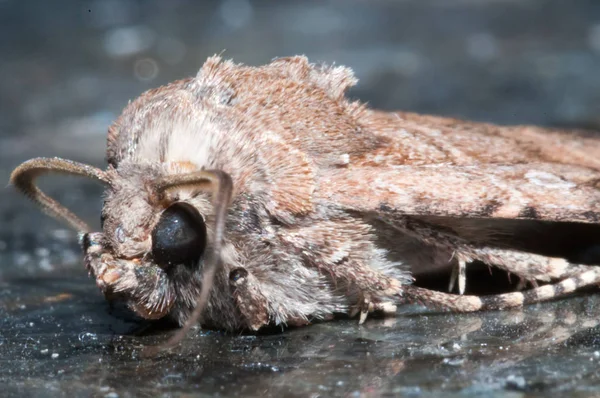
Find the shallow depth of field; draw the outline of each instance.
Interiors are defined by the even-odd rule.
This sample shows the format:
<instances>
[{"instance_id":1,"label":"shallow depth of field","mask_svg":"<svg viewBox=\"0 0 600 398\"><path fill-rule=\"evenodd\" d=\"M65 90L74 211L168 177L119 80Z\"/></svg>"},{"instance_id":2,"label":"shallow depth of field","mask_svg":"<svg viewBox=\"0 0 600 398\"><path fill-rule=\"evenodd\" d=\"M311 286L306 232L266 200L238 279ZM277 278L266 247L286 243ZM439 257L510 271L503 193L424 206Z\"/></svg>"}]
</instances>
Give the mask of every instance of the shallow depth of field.
<instances>
[{"instance_id":1,"label":"shallow depth of field","mask_svg":"<svg viewBox=\"0 0 600 398\"><path fill-rule=\"evenodd\" d=\"M176 79L194 75L207 57L216 53L246 64L260 65L276 57L306 53L310 60L352 66L360 82L349 94L378 108L408 110L504 124L530 124L600 130L600 2L593 0L427 0L260 1L242 0L208 1L43 1L0 0L0 184L0 298L0 380L3 396L96 396L100 397L221 395L226 396L325 396L366 397L402 395L429 396L448 391L463 396L538 393L545 396L600 393L600 296L596 293L528 307L523 310L462 315L437 313L413 305L400 309L395 319L370 319L362 326L348 319L259 335L230 335L216 331L196 330L176 349L152 359L139 358L142 346L164 341L174 330L139 320L120 305L109 306L84 270L76 235L45 215L6 185L11 170L22 161L39 156L59 156L104 167L106 130L126 103L144 91ZM77 178L46 178L41 186L96 227L100 227L101 187Z\"/></svg>"}]
</instances>

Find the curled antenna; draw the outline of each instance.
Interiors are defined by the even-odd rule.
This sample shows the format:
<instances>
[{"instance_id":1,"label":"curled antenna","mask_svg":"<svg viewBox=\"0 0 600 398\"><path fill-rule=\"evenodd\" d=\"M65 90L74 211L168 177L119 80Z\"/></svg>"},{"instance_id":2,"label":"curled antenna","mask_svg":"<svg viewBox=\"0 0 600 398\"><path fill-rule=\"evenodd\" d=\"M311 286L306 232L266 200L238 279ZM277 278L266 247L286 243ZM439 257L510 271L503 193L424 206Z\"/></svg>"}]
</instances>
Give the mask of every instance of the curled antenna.
<instances>
[{"instance_id":1,"label":"curled antenna","mask_svg":"<svg viewBox=\"0 0 600 398\"><path fill-rule=\"evenodd\" d=\"M90 232L89 226L77 216L65 207L41 191L35 184L36 178L43 174L53 173L57 174L76 175L98 180L106 184L111 184L105 172L97 168L84 164L60 158L34 158L23 163L16 168L11 174L10 181L17 189L39 206L44 212L53 217L66 223L71 227L81 233Z\"/></svg>"},{"instance_id":2,"label":"curled antenna","mask_svg":"<svg viewBox=\"0 0 600 398\"><path fill-rule=\"evenodd\" d=\"M146 347L142 353L145 356L152 356L163 350L171 348L179 343L193 326L198 323L207 304L209 295L213 282L215 274L221 263L221 252L225 230L226 215L233 192L233 183L230 175L221 170L203 170L190 173L164 177L155 182L156 193L161 197L166 196L169 190L186 186L191 186L212 193L215 216L214 237L212 245L206 256L202 278L202 284L194 310L185 323L175 334L164 343L156 346Z\"/></svg>"}]
</instances>

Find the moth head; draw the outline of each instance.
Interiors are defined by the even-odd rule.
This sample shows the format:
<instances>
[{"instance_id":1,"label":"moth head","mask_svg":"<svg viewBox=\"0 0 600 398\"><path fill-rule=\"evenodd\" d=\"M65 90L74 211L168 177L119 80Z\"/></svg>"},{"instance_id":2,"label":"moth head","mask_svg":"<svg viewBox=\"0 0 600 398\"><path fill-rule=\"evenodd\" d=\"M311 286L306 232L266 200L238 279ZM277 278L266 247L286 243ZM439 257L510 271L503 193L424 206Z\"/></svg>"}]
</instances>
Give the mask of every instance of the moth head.
<instances>
[{"instance_id":1,"label":"moth head","mask_svg":"<svg viewBox=\"0 0 600 398\"><path fill-rule=\"evenodd\" d=\"M175 298L170 294L168 274L179 266L197 267L202 258L202 287L196 300L196 306L184 327L167 342L169 346L177 342L191 326L197 323L205 306L216 269L219 265L225 227L225 220L232 194L233 186L230 176L221 170L200 170L187 173L163 175L133 170L124 173L111 169L104 171L88 165L58 158L37 158L25 162L16 168L11 175L10 181L16 188L35 202L44 212L66 223L79 232L87 261L96 261L97 267L93 267L98 284L114 285L115 294L131 288L129 298L131 307L140 315L146 318L155 318L164 316ZM35 184L35 179L45 173L67 174L87 177L107 185L106 198L102 219L103 233L90 233L90 227L72 212L44 193ZM188 198L182 198L181 192L196 192ZM206 200L206 196L198 193L209 194L212 198L212 207ZM208 225L206 215L211 212L212 224ZM145 277L149 283L134 285Z\"/></svg>"},{"instance_id":2,"label":"moth head","mask_svg":"<svg viewBox=\"0 0 600 398\"><path fill-rule=\"evenodd\" d=\"M175 272L183 266L197 269L208 245L209 238L208 234L213 232L213 207L210 201L210 197L205 191L213 189L214 182L205 177L213 174L205 172L164 176L161 171L148 166L124 164L117 173L114 169L108 171L111 183L105 192L104 206L101 219L103 234L104 248L116 258L123 259L135 259L147 266L156 266L167 272ZM187 181L180 186L181 178L198 177L197 182Z\"/></svg>"}]
</instances>

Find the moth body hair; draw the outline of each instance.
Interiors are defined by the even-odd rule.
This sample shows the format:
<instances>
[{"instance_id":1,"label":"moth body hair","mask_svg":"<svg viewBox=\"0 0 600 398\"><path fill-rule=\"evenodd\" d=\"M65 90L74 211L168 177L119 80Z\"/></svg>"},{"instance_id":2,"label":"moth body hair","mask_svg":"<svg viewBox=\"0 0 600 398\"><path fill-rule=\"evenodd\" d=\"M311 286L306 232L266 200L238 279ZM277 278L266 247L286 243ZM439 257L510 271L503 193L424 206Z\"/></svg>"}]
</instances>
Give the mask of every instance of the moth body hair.
<instances>
[{"instance_id":1,"label":"moth body hair","mask_svg":"<svg viewBox=\"0 0 600 398\"><path fill-rule=\"evenodd\" d=\"M345 92L358 81L348 67L315 65L302 56L278 59L261 67L244 66L215 56L208 59L197 75L147 92L128 104L108 130L106 171L60 159L34 159L18 167L11 177L12 183L50 213L84 233L84 263L107 298L124 300L139 315L147 319L170 318L182 326L199 319L203 325L229 330L258 330L267 326L304 325L342 313L358 316L362 323L371 311L391 312L399 303L414 302L459 312L511 308L558 297L600 282L599 263L586 264L570 260L577 246L559 248L561 240L554 237L564 225L577 231L589 248L598 242L600 227L600 138L574 131L558 131L529 126L500 126L404 112L381 112L346 97ZM102 232L89 233L86 224L36 188L32 180L46 172L75 174L97 179L106 185ZM478 297L463 294L471 281L465 279L465 268L475 261L503 269L534 284L549 283L525 291ZM460 294L425 289L412 284L415 277L454 268Z\"/></svg>"}]
</instances>

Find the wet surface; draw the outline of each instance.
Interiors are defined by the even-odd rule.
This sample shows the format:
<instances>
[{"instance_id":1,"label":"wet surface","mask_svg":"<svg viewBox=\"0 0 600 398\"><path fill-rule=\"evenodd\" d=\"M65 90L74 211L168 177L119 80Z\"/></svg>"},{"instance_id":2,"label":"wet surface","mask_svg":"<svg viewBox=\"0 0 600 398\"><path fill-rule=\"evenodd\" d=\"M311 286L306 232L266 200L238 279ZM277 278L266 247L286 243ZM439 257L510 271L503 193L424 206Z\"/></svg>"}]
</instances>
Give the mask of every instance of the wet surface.
<instances>
[{"instance_id":1,"label":"wet surface","mask_svg":"<svg viewBox=\"0 0 600 398\"><path fill-rule=\"evenodd\" d=\"M313 60L352 65L361 81L351 94L381 108L413 110L502 123L518 123L599 128L600 122L600 3L593 1L408 1L268 3L263 1L183 2L88 1L22 2L5 0L0 5L0 181L7 181L10 170L22 161L35 156L61 156L103 166L105 130L124 105L142 91L174 79L194 74L206 56L226 50L224 56L249 64L262 64L276 56L305 53ZM373 396L388 395L427 396L448 392L459 396L600 394L599 366L600 356L600 296L592 294L529 307L524 310L463 315L432 313L414 305L402 308L395 319L372 319L360 327L352 320L339 320L303 328L255 335L229 335L216 331L194 331L179 348L155 358L141 358L142 347L164 341L174 330L165 325L148 325L118 306L109 307L83 270L75 235L44 215L8 188L0 193L0 380L6 396L181 396L215 394L226 396ZM77 179L45 179L42 187L97 227L101 202L101 187Z\"/></svg>"},{"instance_id":2,"label":"wet surface","mask_svg":"<svg viewBox=\"0 0 600 398\"><path fill-rule=\"evenodd\" d=\"M597 391L600 356L600 308L598 296L580 297L532 307L516 312L455 315L422 312L416 307L407 307L394 319L373 319L359 327L353 320L341 320L283 332L276 331L261 335L229 335L216 331L194 331L179 348L154 358L142 358L142 347L163 341L170 330L145 327L118 308L111 308L90 288L90 281L79 274L69 278L15 279L2 285L4 309L0 353L3 359L0 379L9 393L45 396L49 391L56 395L153 396L163 393L210 393L239 396L306 396L310 395L373 396L398 394L428 396L443 391L469 396L504 392L554 394L567 391L583 393Z\"/></svg>"}]
</instances>

